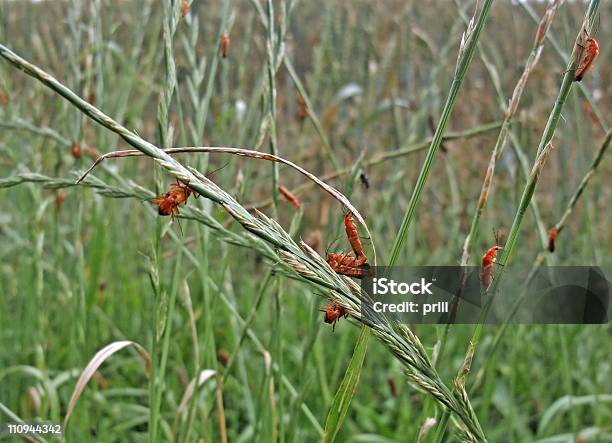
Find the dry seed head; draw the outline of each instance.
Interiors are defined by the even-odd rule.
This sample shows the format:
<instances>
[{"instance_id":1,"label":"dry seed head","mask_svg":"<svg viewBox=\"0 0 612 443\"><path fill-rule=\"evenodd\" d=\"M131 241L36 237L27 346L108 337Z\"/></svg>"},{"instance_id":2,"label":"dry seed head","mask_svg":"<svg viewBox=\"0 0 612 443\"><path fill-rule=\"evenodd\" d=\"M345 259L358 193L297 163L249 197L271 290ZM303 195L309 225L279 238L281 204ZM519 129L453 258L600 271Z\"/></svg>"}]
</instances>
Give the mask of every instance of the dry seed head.
<instances>
[{"instance_id":1,"label":"dry seed head","mask_svg":"<svg viewBox=\"0 0 612 443\"><path fill-rule=\"evenodd\" d=\"M532 173L533 178L537 181L542 171L545 164L550 153L554 147L551 141L545 146L537 160L533 168Z\"/></svg>"},{"instance_id":2,"label":"dry seed head","mask_svg":"<svg viewBox=\"0 0 612 443\"><path fill-rule=\"evenodd\" d=\"M467 28L462 35L459 52L458 58L461 58L467 46L473 35L475 28L475 21L476 13L479 9L480 5L479 6L480 1L478 1L476 5L475 12L468 24Z\"/></svg>"},{"instance_id":3,"label":"dry seed head","mask_svg":"<svg viewBox=\"0 0 612 443\"><path fill-rule=\"evenodd\" d=\"M534 57L533 61L532 61L530 66L530 70L532 70L535 65L539 62L540 57L543 50L543 45L540 45L537 49L535 54Z\"/></svg>"},{"instance_id":4,"label":"dry seed head","mask_svg":"<svg viewBox=\"0 0 612 443\"><path fill-rule=\"evenodd\" d=\"M492 156L489 163L486 174L481 193L479 199L478 204L478 208L483 209L488 199L488 195L490 190L494 172L496 160L495 156Z\"/></svg>"},{"instance_id":5,"label":"dry seed head","mask_svg":"<svg viewBox=\"0 0 612 443\"><path fill-rule=\"evenodd\" d=\"M536 31L535 39L534 40L534 44L535 46L539 46L542 42L544 38L546 31L547 27L546 16L550 15L550 11L547 10L544 16L542 21L540 22Z\"/></svg>"},{"instance_id":6,"label":"dry seed head","mask_svg":"<svg viewBox=\"0 0 612 443\"><path fill-rule=\"evenodd\" d=\"M462 35L460 45L459 56L463 51L464 46L465 48L466 40L466 33L465 31Z\"/></svg>"},{"instance_id":7,"label":"dry seed head","mask_svg":"<svg viewBox=\"0 0 612 443\"><path fill-rule=\"evenodd\" d=\"M552 23L554 16L561 4L563 0L555 0L551 5L546 11L539 23L534 41L534 46L541 46L548 31Z\"/></svg>"}]
</instances>

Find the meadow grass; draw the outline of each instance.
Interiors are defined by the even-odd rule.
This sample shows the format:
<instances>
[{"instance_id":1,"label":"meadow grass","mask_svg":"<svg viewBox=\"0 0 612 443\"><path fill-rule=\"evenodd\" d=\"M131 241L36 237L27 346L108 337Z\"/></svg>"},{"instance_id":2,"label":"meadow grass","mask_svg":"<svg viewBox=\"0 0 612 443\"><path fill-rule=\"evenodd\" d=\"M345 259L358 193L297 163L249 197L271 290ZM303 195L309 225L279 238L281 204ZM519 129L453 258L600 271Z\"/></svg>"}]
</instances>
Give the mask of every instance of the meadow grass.
<instances>
[{"instance_id":1,"label":"meadow grass","mask_svg":"<svg viewBox=\"0 0 612 443\"><path fill-rule=\"evenodd\" d=\"M179 1L166 1L162 8L128 3L119 8L98 0L25 8L20 2L0 2L2 55L17 61L5 46L61 80L57 83L20 60L17 65L50 85L100 126L4 62L0 64L0 182L2 203L0 265L0 412L12 421L40 418L60 423L68 417L67 441L353 441L357 442L485 440L492 441L598 441L611 437L606 327L501 326L479 329L478 348L468 346L474 330L468 326L396 328L372 324L373 341L360 325L355 284L332 273L317 254L299 241L318 228L324 243L313 246L319 254L339 235L343 206L290 169L238 156L209 179L201 175L226 161L213 153L168 156L161 148L206 145L251 147L287 158L339 189L366 219L372 250L408 264L457 264L468 235L474 262L492 242L491 227L508 229L518 206L522 217L510 228L513 262L610 265L610 191L606 151L611 136L604 117L609 110L608 31L600 25L601 59L579 86L560 79L585 15L584 4L562 4L546 37L554 45L539 50L533 39L543 8L483 2L490 22L476 20L463 46L464 18L452 8L435 8L412 2L341 4L291 1L191 3L185 18ZM156 215L148 200L166 189L176 175L207 198L191 199L174 224ZM96 155L125 148L127 143L157 159L115 159L104 162L77 187L75 181ZM322 296L340 300L354 317L338 324L334 333L321 322ZM484 174L494 156L497 162L486 210L470 225ZM545 167L535 148L550 146L551 124L544 128L560 84L566 107L553 111L554 147ZM542 229L556 224L563 229L555 255L544 253ZM296 213L277 196L278 183L297 190L303 205ZM523 100L513 116L504 108L504 91L511 91L519 78ZM219 39L225 31L232 37L228 59L219 56ZM303 98L309 113L304 120L297 116L296 92ZM70 400L85 373L92 377L75 401ZM102 361L91 358L108 346L119 351ZM532 163L541 164L528 189L522 194ZM361 170L369 175L370 189L358 185ZM471 365L472 381L455 377ZM608 4L601 2L601 23L611 12ZM72 144L82 145L82 157L70 155ZM103 363L89 373L83 370L91 360ZM138 349L152 358L149 373ZM504 131L513 149L502 151ZM516 63L532 51L524 67ZM529 62L541 50L538 66ZM531 204L535 218L524 215Z\"/></svg>"}]
</instances>

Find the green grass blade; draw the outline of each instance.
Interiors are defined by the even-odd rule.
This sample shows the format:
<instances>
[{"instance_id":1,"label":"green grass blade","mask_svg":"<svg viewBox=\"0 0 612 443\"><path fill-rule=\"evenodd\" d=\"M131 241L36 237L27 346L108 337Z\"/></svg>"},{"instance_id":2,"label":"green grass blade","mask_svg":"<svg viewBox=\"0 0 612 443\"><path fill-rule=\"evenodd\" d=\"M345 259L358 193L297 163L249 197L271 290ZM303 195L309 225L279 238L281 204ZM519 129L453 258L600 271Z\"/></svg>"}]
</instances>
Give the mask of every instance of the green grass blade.
<instances>
[{"instance_id":1,"label":"green grass blade","mask_svg":"<svg viewBox=\"0 0 612 443\"><path fill-rule=\"evenodd\" d=\"M355 345L354 351L342 381L335 395L328 413L325 424L325 434L322 441L326 443L335 441L337 437L348 412L351 401L355 394L365 356L369 336L370 332L368 326L363 326L359 336Z\"/></svg>"}]
</instances>

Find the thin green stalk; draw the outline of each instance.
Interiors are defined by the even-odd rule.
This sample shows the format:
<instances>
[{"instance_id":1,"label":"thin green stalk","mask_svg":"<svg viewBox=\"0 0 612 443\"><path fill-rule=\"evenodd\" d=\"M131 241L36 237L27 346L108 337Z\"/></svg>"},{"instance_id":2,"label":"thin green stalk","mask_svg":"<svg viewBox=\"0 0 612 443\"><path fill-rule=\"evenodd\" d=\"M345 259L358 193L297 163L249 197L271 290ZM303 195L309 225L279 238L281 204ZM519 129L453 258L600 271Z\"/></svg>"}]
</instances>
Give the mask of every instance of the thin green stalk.
<instances>
[{"instance_id":1,"label":"thin green stalk","mask_svg":"<svg viewBox=\"0 0 612 443\"><path fill-rule=\"evenodd\" d=\"M473 353L479 342L482 334L487 316L501 279L506 262L502 263L498 260L501 265L501 267L495 278L491 288L482 290L481 298L486 297L490 298L484 306L481 312L474 332L470 341L468 353ZM542 153L538 158L534 166L528 183L523 194L517 215L520 213L523 218L529 204L529 201L534 193L542 171L548 157L553 148L552 143L548 143Z\"/></svg>"},{"instance_id":2,"label":"thin green stalk","mask_svg":"<svg viewBox=\"0 0 612 443\"><path fill-rule=\"evenodd\" d=\"M68 55L67 60L68 69L70 74L69 79L69 84L72 89L78 89L82 74L79 60L81 53L82 36L81 19L81 0L71 0L70 4L67 9L67 21L69 38L67 48ZM74 141L80 142L82 128L81 121L82 116L78 113L71 109L67 109L70 116L68 120L69 124L69 131L72 135Z\"/></svg>"},{"instance_id":3,"label":"thin green stalk","mask_svg":"<svg viewBox=\"0 0 612 443\"><path fill-rule=\"evenodd\" d=\"M285 0L280 0L279 27L278 32L275 32L274 21L274 9L273 0L267 0L266 5L266 19L264 23L267 33L266 47L267 49L267 73L268 81L267 85L268 101L268 111L267 118L261 123L268 125L269 142L270 152L274 155L278 154L276 123L277 118L276 103L277 96L276 87L276 75L281 64L285 56L285 40L287 32L287 23L291 12L295 4L290 2L288 9ZM279 197L279 192L278 190L280 182L278 164L273 164L272 185L272 196L274 204L274 215L278 215Z\"/></svg>"},{"instance_id":4,"label":"thin green stalk","mask_svg":"<svg viewBox=\"0 0 612 443\"><path fill-rule=\"evenodd\" d=\"M274 315L272 325L271 348L277 356L276 360L278 367L278 396L274 396L274 382L275 378L272 375L272 371L270 371L269 390L269 399L271 416L270 423L272 437L271 438L272 443L285 442L284 420L279 420L278 417L284 417L284 391L282 381L282 377L285 373L284 357L283 353L282 312L283 305L281 301L282 295L282 279L277 278L275 283L273 305Z\"/></svg>"},{"instance_id":5,"label":"thin green stalk","mask_svg":"<svg viewBox=\"0 0 612 443\"><path fill-rule=\"evenodd\" d=\"M578 34L566 73L565 73L559 94L550 115L539 144L534 165L534 172L529 184L525 188L506 243L498 261L502 267L507 264L516 244L525 213L534 193L545 158L542 154L547 151L544 150L550 143L556 130L563 108L574 82L574 72L579 54L581 49L579 45L583 38L585 32L590 33L595 22L595 18L599 7L599 0L591 0L588 10L586 18ZM501 278L501 271L499 276L496 280L498 285Z\"/></svg>"},{"instance_id":6,"label":"thin green stalk","mask_svg":"<svg viewBox=\"0 0 612 443\"><path fill-rule=\"evenodd\" d=\"M221 291L219 291L219 296L228 309L237 320L240 326L256 347L257 351L261 353L269 352L257 336L249 326L249 319L244 320L238 311L237 311L235 306L228 300L226 295ZM301 402L300 404L300 408L319 436L323 437L324 433L323 428L318 421L314 414L305 403ZM295 399L299 398L298 393L285 374L280 374L281 380L287 389L290 395ZM272 369L275 371L279 371L276 362L272 362ZM268 283L266 283L266 287L262 286L261 291L265 291ZM225 373L224 377L228 375Z\"/></svg>"},{"instance_id":7,"label":"thin green stalk","mask_svg":"<svg viewBox=\"0 0 612 443\"><path fill-rule=\"evenodd\" d=\"M577 86L580 92L590 105L599 123L606 132L608 129L608 125L599 107L592 97L587 86L584 82L579 82ZM551 31L546 36L563 64L568 64L569 57L563 50ZM539 21L537 14L528 2L522 1L518 3L528 14L535 22Z\"/></svg>"},{"instance_id":8,"label":"thin green stalk","mask_svg":"<svg viewBox=\"0 0 612 443\"><path fill-rule=\"evenodd\" d=\"M516 156L526 183L529 179L530 173L529 160L522 145L519 140L515 131L512 128L510 132L510 137L513 150ZM546 247L548 242L548 236L544 222L541 216L538 202L535 195L530 202L530 206L534 216L534 220L536 224L536 231L539 236L542 247Z\"/></svg>"},{"instance_id":9,"label":"thin green stalk","mask_svg":"<svg viewBox=\"0 0 612 443\"><path fill-rule=\"evenodd\" d=\"M73 231L77 270L75 278L75 291L78 295L76 299L78 315L75 320L81 353L90 354L89 345L91 336L88 332L88 303L86 287L87 287L85 274L86 270L84 246L82 240L84 220L84 205L81 199L77 205L76 215L71 220ZM82 36L83 31L81 24L82 4L80 0L72 0L68 6L67 17L68 37L67 63L69 75L68 82L73 87L80 88L80 78L84 75L80 61L83 41ZM71 134L72 142L80 144L82 135L82 114L72 109L67 109L67 133ZM41 273L40 287L42 291L42 275Z\"/></svg>"},{"instance_id":10,"label":"thin green stalk","mask_svg":"<svg viewBox=\"0 0 612 443\"><path fill-rule=\"evenodd\" d=\"M189 316L189 322L192 335L194 374L193 380L198 380L201 368L200 357L200 353L198 341L198 335L195 316L188 284L184 280L182 292L182 301L185 306ZM183 440L186 443L190 441L190 435L194 424L197 401L197 387L199 383L194 383L194 391L188 407L187 422L185 432L185 436Z\"/></svg>"},{"instance_id":11,"label":"thin green stalk","mask_svg":"<svg viewBox=\"0 0 612 443\"><path fill-rule=\"evenodd\" d=\"M554 226L559 234L564 229L577 203L594 174L602 159L605 152L610 145L612 140L612 131L609 131L599 149L588 171L586 172L577 188L568 203L564 213L558 222ZM494 354L510 322L527 294L525 289L517 299L508 316L496 334L488 354L490 355ZM532 268L526 280L525 287L530 283L535 271L543 263L545 256L550 253L546 248L540 251L533 263ZM484 370L489 364L485 363Z\"/></svg>"},{"instance_id":12,"label":"thin green stalk","mask_svg":"<svg viewBox=\"0 0 612 443\"><path fill-rule=\"evenodd\" d=\"M268 60L267 58L268 90L268 113L269 141L270 153L274 155L278 155L276 127L276 98L277 98L275 77L276 75L276 58L283 55L277 52L276 43L276 38L274 28L274 9L272 0L267 0L266 4L267 20L267 39L266 43ZM274 205L273 214L276 219L278 215L279 197L279 165L273 162L272 167L272 188L271 193L273 197Z\"/></svg>"},{"instance_id":13,"label":"thin green stalk","mask_svg":"<svg viewBox=\"0 0 612 443\"><path fill-rule=\"evenodd\" d=\"M429 40L426 45L431 54L430 55L431 59L437 61L429 72L428 79L428 86L420 94L420 101L431 105L421 107L411 119L406 133L409 134L405 144L411 143L422 128L427 127L429 119L433 110L439 108L439 79L447 65L442 60L447 60L451 51L455 49L456 45L455 37L458 32L465 27L461 15L454 20L449 32L448 38L444 45L437 49L432 46L431 39L422 35L422 31L413 29L410 31L416 38L422 41ZM461 10L468 10L470 6L470 2L466 2ZM408 49L409 56L413 56ZM433 132L435 132L434 126Z\"/></svg>"},{"instance_id":14,"label":"thin green stalk","mask_svg":"<svg viewBox=\"0 0 612 443\"><path fill-rule=\"evenodd\" d=\"M561 2L557 1L549 7L539 23L532 49L528 57L521 75L515 86L509 105L505 107L506 100L500 85L497 70L485 55L481 47L479 53L489 73L500 100L500 105L506 117L504 119L491 155L481 190L476 209L474 213L469 231L464 242L461 262L461 266L467 266L471 249L476 237L481 217L485 207L492 184L497 160L499 159L504 148L510 128L510 123L518 108L528 78L538 62L544 45L544 38L550 27L555 14ZM444 410L441 420L441 424L437 433L435 442L440 442L444 435L444 429L449 417L449 412ZM439 356L443 354L451 325L450 321L444 328L440 342ZM535 206L536 215L540 215ZM522 167L526 166L521 162Z\"/></svg>"},{"instance_id":15,"label":"thin green stalk","mask_svg":"<svg viewBox=\"0 0 612 443\"><path fill-rule=\"evenodd\" d=\"M164 389L164 380L167 358L167 337L171 330L172 316L176 294L175 287L170 295L170 301L162 284L158 283L155 300L157 320L153 326L153 335L154 345L152 350L153 366L157 371L151 379L151 394L149 412L149 442L156 443L158 438L158 433L161 411L161 400ZM170 147L173 143L174 132L169 120L170 108L177 84L176 69L173 51L173 41L179 18L179 5L169 0L165 0L163 6L162 23L163 51L165 66L165 76L163 86L159 98L157 119L160 141L163 148ZM156 251L156 259L152 265L156 267L155 272L159 279L163 269L160 265L161 253L161 222L158 221L153 240ZM155 167L155 174L159 189L162 185L160 167ZM165 330L166 335L160 349L160 334ZM179 253L178 263L182 254Z\"/></svg>"},{"instance_id":16,"label":"thin green stalk","mask_svg":"<svg viewBox=\"0 0 612 443\"><path fill-rule=\"evenodd\" d=\"M217 76L218 66L221 61L221 55L218 50L218 45L224 32L230 34L233 23L231 11L232 1L226 0L223 5L220 24L211 51L213 55L208 65L205 57L199 58L197 50L200 24L198 14L188 14L184 19L184 23L188 30L187 35L183 37L183 44L187 58L191 67L191 73L186 86L188 101L192 109L188 122L189 132L188 137L195 146L202 143L206 126L206 121L212 95L215 89L215 81ZM215 231L205 224L197 223L199 260L196 265L201 283L201 301L204 311L204 323L206 327L202 334L204 354L201 362L199 356L195 362L193 378L198 379L201 367L213 367L216 363L217 350L212 327L214 316L214 304L208 282L210 278L209 269L210 233ZM191 441L190 435L195 422L198 394L202 386L196 382L190 403L186 427L185 426L183 441ZM208 163L208 154L200 157L198 164L203 171ZM212 219L210 205L200 211ZM203 95L200 94L200 89L207 75L208 77ZM179 95L177 85L177 96Z\"/></svg>"},{"instance_id":17,"label":"thin green stalk","mask_svg":"<svg viewBox=\"0 0 612 443\"><path fill-rule=\"evenodd\" d=\"M48 127L35 125L29 121L26 120L19 117L13 117L12 119L5 121L0 121L0 128L12 130L25 130L37 135L53 140L64 147L69 147L72 142L53 129Z\"/></svg>"},{"instance_id":18,"label":"thin green stalk","mask_svg":"<svg viewBox=\"0 0 612 443\"><path fill-rule=\"evenodd\" d=\"M457 71L460 75L455 77L440 120L437 127L428 152L425 163L417 180L417 186L411 197L408 211L405 216L396 240L388 266L393 266L397 260L405 239L417 203L425 183L432 162L436 152L443 140L443 133L453 108L455 99L473 55L478 41L478 37L486 19L486 15L491 5L485 4L481 12L475 34L472 38L468 51L464 54L465 60L465 67L461 74L461 63ZM494 169L494 165L497 158L497 152L503 145L502 141L505 137L513 116L509 113L502 122L501 127L484 183L479 200L479 208L484 207ZM447 407L442 412L434 439L435 443L443 440L450 415L450 411ZM481 210L477 210L472 221L470 233L466 239L462 261L467 261L466 247L469 250L469 244L474 237L480 217ZM444 351L450 327L450 323L445 326L440 343L438 358Z\"/></svg>"},{"instance_id":19,"label":"thin green stalk","mask_svg":"<svg viewBox=\"0 0 612 443\"><path fill-rule=\"evenodd\" d=\"M571 89L574 75L573 71L576 65L579 52L577 48L585 30L590 31L599 6L599 0L591 0L585 20L578 34L574 50L558 96L541 139L536 158L529 180L524 190L507 240L498 262L501 266L490 289L486 294L489 299L484 307L480 319L485 319L492 302L498 291L499 285L504 273L505 266L508 262L515 247L523 220L538 183L542 170L553 147L551 141L556 129L566 99ZM468 354L477 346L484 327L484 321L479 321L473 333ZM546 139L546 144L542 144Z\"/></svg>"},{"instance_id":20,"label":"thin green stalk","mask_svg":"<svg viewBox=\"0 0 612 443\"><path fill-rule=\"evenodd\" d=\"M437 127L423 165L420 172L406 212L393 246L388 264L389 268L396 264L404 248L408 231L427 180L436 154L442 142L444 133L455 105L456 99L475 51L481 33L489 13L493 0L485 0L474 28L472 21L463 36L456 70L450 90Z\"/></svg>"},{"instance_id":21,"label":"thin green stalk","mask_svg":"<svg viewBox=\"0 0 612 443\"><path fill-rule=\"evenodd\" d=\"M149 441L153 442L157 442L157 428L158 424L161 419L161 405L162 395L164 391L166 369L167 367L170 344L170 338L172 334L173 315L176 302L178 287L178 282L181 269L182 255L182 250L178 251L174 267L174 273L171 287L169 290L169 294L161 297L167 300L167 305L160 314L160 318L155 326L157 335L163 332L163 340L161 344L161 353L159 363L159 372L155 380L151 381L156 385L155 396L152 400L151 408L155 410L154 415L155 422L151 423L151 428L149 437ZM161 292L166 292L163 288Z\"/></svg>"},{"instance_id":22,"label":"thin green stalk","mask_svg":"<svg viewBox=\"0 0 612 443\"><path fill-rule=\"evenodd\" d=\"M544 45L544 38L560 5L560 0L558 0L549 7L539 23L532 49L527 59L522 73L517 82L508 106L504 105L506 101L498 79L497 71L485 55L481 47L479 52L484 63L491 75L492 80L500 98L500 104L505 117L492 152L484 180L482 185L479 199L472 220L469 232L465 240L461 261L462 266L468 265L470 251L477 234L481 217L487 202L489 193L492 185L497 161L502 154L510 128L510 122L516 113L528 79L538 62Z\"/></svg>"},{"instance_id":23,"label":"thin green stalk","mask_svg":"<svg viewBox=\"0 0 612 443\"><path fill-rule=\"evenodd\" d=\"M152 258L149 258L149 277L153 291L155 302L155 310L151 351L152 364L151 367L151 376L149 386L149 442L153 442L154 428L156 429L158 420L158 408L156 403L157 393L161 388L161 379L158 373L158 367L157 363L160 346L159 343L160 333L158 332L160 328L162 300L166 300L164 291L162 290L160 282L158 258L160 254L160 249L157 242L153 241ZM160 231L158 226L156 231Z\"/></svg>"},{"instance_id":24,"label":"thin green stalk","mask_svg":"<svg viewBox=\"0 0 612 443\"><path fill-rule=\"evenodd\" d=\"M243 342L247 335L247 332L251 326L252 322L254 321L264 295L267 291L268 287L272 280L273 273L270 270L266 275L259 289L251 310L246 318L242 327L242 331L233 351L232 352L223 371L223 383L226 383L235 360L242 346Z\"/></svg>"},{"instance_id":25,"label":"thin green stalk","mask_svg":"<svg viewBox=\"0 0 612 443\"><path fill-rule=\"evenodd\" d=\"M578 201L602 160L605 153L611 143L612 135L612 130L609 130L594 159L589 169L583 177L580 183L569 201L563 214L558 222L554 226L559 234L564 229Z\"/></svg>"}]
</instances>

